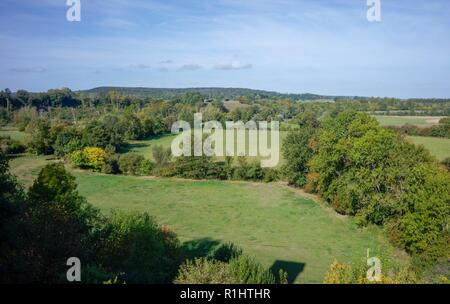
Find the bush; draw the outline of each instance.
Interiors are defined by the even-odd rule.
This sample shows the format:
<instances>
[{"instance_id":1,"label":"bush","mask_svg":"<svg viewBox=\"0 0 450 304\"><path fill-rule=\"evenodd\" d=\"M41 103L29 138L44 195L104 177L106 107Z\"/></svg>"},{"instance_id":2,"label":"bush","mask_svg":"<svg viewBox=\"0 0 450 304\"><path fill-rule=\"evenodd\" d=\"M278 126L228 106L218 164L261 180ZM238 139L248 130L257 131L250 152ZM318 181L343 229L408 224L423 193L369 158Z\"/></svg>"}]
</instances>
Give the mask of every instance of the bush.
<instances>
[{"instance_id":1,"label":"bush","mask_svg":"<svg viewBox=\"0 0 450 304\"><path fill-rule=\"evenodd\" d=\"M92 147L87 147L82 150L74 151L70 156L70 160L73 166L85 169L91 169L97 172L104 170L106 164L107 158L106 151L100 148Z\"/></svg>"},{"instance_id":2,"label":"bush","mask_svg":"<svg viewBox=\"0 0 450 304\"><path fill-rule=\"evenodd\" d=\"M83 151L85 155L87 162L87 166L95 171L100 172L103 168L105 166L107 157L106 152L104 149L93 147L85 147Z\"/></svg>"},{"instance_id":3,"label":"bush","mask_svg":"<svg viewBox=\"0 0 450 304\"><path fill-rule=\"evenodd\" d=\"M367 272L368 268L365 263L361 262L354 264L341 263L335 260L330 266L330 268L324 279L324 284L413 284L418 282L415 273L407 267L401 267L397 266L393 267L387 267L382 262L382 272L380 281L369 281L367 278Z\"/></svg>"},{"instance_id":4,"label":"bush","mask_svg":"<svg viewBox=\"0 0 450 304\"><path fill-rule=\"evenodd\" d=\"M53 145L55 155L59 157L63 157L83 148L81 139L81 135L78 130L72 127L67 127L59 132Z\"/></svg>"},{"instance_id":5,"label":"bush","mask_svg":"<svg viewBox=\"0 0 450 304\"><path fill-rule=\"evenodd\" d=\"M119 156L119 168L122 173L128 175L140 175L141 173L141 166L145 159L142 155L135 153L127 153Z\"/></svg>"},{"instance_id":6,"label":"bush","mask_svg":"<svg viewBox=\"0 0 450 304\"><path fill-rule=\"evenodd\" d=\"M275 284L279 283L283 284L287 284L287 275L284 271L280 271L278 279L274 276L270 270L265 268L254 259L244 255L240 256L229 261L229 263L206 258L196 259L193 261L188 261L180 267L175 283L180 284Z\"/></svg>"},{"instance_id":7,"label":"bush","mask_svg":"<svg viewBox=\"0 0 450 304\"><path fill-rule=\"evenodd\" d=\"M113 153L109 154L107 152L107 158L103 167L102 172L108 174L116 174L120 173L119 162L119 157L118 155Z\"/></svg>"},{"instance_id":8,"label":"bush","mask_svg":"<svg viewBox=\"0 0 450 304\"><path fill-rule=\"evenodd\" d=\"M198 258L193 261L188 261L179 268L178 274L174 282L177 284L229 284L236 283L237 279L230 273L229 265L223 262Z\"/></svg>"},{"instance_id":9,"label":"bush","mask_svg":"<svg viewBox=\"0 0 450 304\"><path fill-rule=\"evenodd\" d=\"M29 147L32 152L38 155L49 155L53 153L53 148L52 146L54 142L55 138L51 131L51 126L49 121L45 119L40 118L33 121L28 125L27 130L29 130L30 138L28 144Z\"/></svg>"},{"instance_id":10,"label":"bush","mask_svg":"<svg viewBox=\"0 0 450 304\"><path fill-rule=\"evenodd\" d=\"M153 159L154 159L156 167L163 167L167 165L170 161L171 157L171 149L169 148L165 149L161 146L154 146L152 150Z\"/></svg>"},{"instance_id":11,"label":"bush","mask_svg":"<svg viewBox=\"0 0 450 304\"><path fill-rule=\"evenodd\" d=\"M249 257L245 255L241 255L241 256L237 258L230 261L230 270L232 274L237 280L237 284L268 284L285 283L287 276L284 272L280 272L280 277L278 281L274 275L270 270L265 268L258 262L253 258Z\"/></svg>"},{"instance_id":12,"label":"bush","mask_svg":"<svg viewBox=\"0 0 450 304\"><path fill-rule=\"evenodd\" d=\"M144 176L148 176L152 174L153 169L155 168L155 164L152 161L148 160L143 160L140 167L140 174Z\"/></svg>"},{"instance_id":13,"label":"bush","mask_svg":"<svg viewBox=\"0 0 450 304\"><path fill-rule=\"evenodd\" d=\"M278 181L280 178L280 173L277 169L269 168L264 168L263 171L263 181L267 183L272 182Z\"/></svg>"},{"instance_id":14,"label":"bush","mask_svg":"<svg viewBox=\"0 0 450 304\"><path fill-rule=\"evenodd\" d=\"M17 154L24 153L26 150L26 146L19 142L10 138L9 136L0 136L0 151L1 151L6 154Z\"/></svg>"},{"instance_id":15,"label":"bush","mask_svg":"<svg viewBox=\"0 0 450 304\"><path fill-rule=\"evenodd\" d=\"M117 151L123 143L126 131L119 119L115 116L111 115L107 115L100 120L93 120L87 124L83 131L82 138L82 142L83 146L87 146L103 148L107 148L108 146L112 146Z\"/></svg>"},{"instance_id":16,"label":"bush","mask_svg":"<svg viewBox=\"0 0 450 304\"><path fill-rule=\"evenodd\" d=\"M238 165L234 167L233 168L233 179L237 180L252 181L262 181L264 177L264 172L259 162L255 161L251 163L248 163L246 157L238 157Z\"/></svg>"},{"instance_id":17,"label":"bush","mask_svg":"<svg viewBox=\"0 0 450 304\"><path fill-rule=\"evenodd\" d=\"M179 267L182 261L182 253L179 241L174 233L170 231L161 229L148 214L129 214L115 213L110 220L107 237L102 248L103 265L107 265L107 271L111 273L120 273L120 279L128 283L154 284L155 283L172 283Z\"/></svg>"},{"instance_id":18,"label":"bush","mask_svg":"<svg viewBox=\"0 0 450 304\"><path fill-rule=\"evenodd\" d=\"M225 243L216 247L207 255L207 259L211 259L223 262L229 262L233 259L235 259L242 255L243 253L242 249L238 247L232 243Z\"/></svg>"},{"instance_id":19,"label":"bush","mask_svg":"<svg viewBox=\"0 0 450 304\"><path fill-rule=\"evenodd\" d=\"M73 152L70 156L70 160L73 166L80 168L86 168L88 167L87 163L88 164L87 158L84 152L85 151L80 150Z\"/></svg>"},{"instance_id":20,"label":"bush","mask_svg":"<svg viewBox=\"0 0 450 304\"><path fill-rule=\"evenodd\" d=\"M445 168L449 171L450 171L450 157L448 157L446 158L440 162L442 163L440 164L444 165Z\"/></svg>"}]
</instances>

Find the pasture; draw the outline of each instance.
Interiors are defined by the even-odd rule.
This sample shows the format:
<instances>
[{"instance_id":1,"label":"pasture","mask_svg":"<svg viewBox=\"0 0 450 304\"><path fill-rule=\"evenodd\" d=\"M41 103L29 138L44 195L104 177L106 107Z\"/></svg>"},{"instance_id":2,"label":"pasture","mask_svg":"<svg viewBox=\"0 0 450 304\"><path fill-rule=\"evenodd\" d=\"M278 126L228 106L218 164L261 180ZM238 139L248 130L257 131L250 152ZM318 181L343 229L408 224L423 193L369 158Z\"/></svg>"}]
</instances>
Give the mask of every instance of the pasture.
<instances>
[{"instance_id":1,"label":"pasture","mask_svg":"<svg viewBox=\"0 0 450 304\"><path fill-rule=\"evenodd\" d=\"M105 175L76 170L71 170L77 179L80 193L91 203L105 213L115 210L130 212L147 212L155 217L159 223L167 225L174 230L182 241L194 247L207 248L213 246L219 242L231 241L238 245L265 265L288 270L291 281L297 283L321 283L330 263L335 259L346 262L357 261L366 257L366 251L369 247L373 256L382 252L384 255L395 256L398 261L405 261L405 255L394 249L388 242L386 237L378 227L358 228L353 219L336 214L332 209L320 202L280 183L265 184L261 183L210 181L198 181ZM11 171L18 176L19 181L28 185L45 164L54 160L43 157L34 157L26 156L11 160Z\"/></svg>"},{"instance_id":2,"label":"pasture","mask_svg":"<svg viewBox=\"0 0 450 304\"><path fill-rule=\"evenodd\" d=\"M157 138L143 140L129 141L128 140L128 144L124 147L124 152L133 152L141 154L148 159L153 160L152 149L156 146L162 146L165 148L170 148L172 142L176 137L176 135L168 134L170 135L164 135ZM287 135L287 131L280 131L280 149L284 139ZM281 149L280 151L280 160L278 166L279 167L283 165L284 161ZM248 157L249 161L259 160L264 157L259 156L257 157ZM248 131L247 129L246 136L247 139L246 144L246 151L249 150ZM217 157L218 160L223 160L225 157ZM237 138L236 140L237 136L235 132L235 138L234 140L236 144ZM268 136L268 141L270 147L270 136ZM224 151L226 151L225 147L226 145L226 141L224 144ZM235 150L235 155L237 155L236 148Z\"/></svg>"},{"instance_id":3,"label":"pasture","mask_svg":"<svg viewBox=\"0 0 450 304\"><path fill-rule=\"evenodd\" d=\"M406 138L417 145L422 145L430 151L432 155L436 156L437 160L442 160L450 156L450 139L443 138L429 137L414 136L410 136Z\"/></svg>"},{"instance_id":4,"label":"pasture","mask_svg":"<svg viewBox=\"0 0 450 304\"><path fill-rule=\"evenodd\" d=\"M0 129L0 136L8 136L12 138L10 139L16 140L20 142L25 143L27 139L28 135L27 133L17 130L17 128L9 127L3 127L1 128Z\"/></svg>"},{"instance_id":5,"label":"pasture","mask_svg":"<svg viewBox=\"0 0 450 304\"><path fill-rule=\"evenodd\" d=\"M379 121L382 126L402 126L408 124L415 125L419 127L428 127L439 124L439 120L444 117L432 116L399 116L377 115L373 116Z\"/></svg>"}]
</instances>

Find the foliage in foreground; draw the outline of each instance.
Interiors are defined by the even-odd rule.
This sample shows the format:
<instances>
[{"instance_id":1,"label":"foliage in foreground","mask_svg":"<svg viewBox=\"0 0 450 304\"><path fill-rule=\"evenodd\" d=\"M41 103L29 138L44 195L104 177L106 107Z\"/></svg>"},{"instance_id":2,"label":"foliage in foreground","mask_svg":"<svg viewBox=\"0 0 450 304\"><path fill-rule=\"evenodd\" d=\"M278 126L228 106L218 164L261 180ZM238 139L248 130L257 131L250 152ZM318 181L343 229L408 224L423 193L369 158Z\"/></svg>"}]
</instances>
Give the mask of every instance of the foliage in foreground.
<instances>
[{"instance_id":1,"label":"foliage in foreground","mask_svg":"<svg viewBox=\"0 0 450 304\"><path fill-rule=\"evenodd\" d=\"M361 224L372 223L386 227L393 241L415 257L413 261L421 263L420 268L449 258L450 252L449 242L450 188L450 175L421 147L417 147L406 142L392 132L380 127L376 120L363 113L343 112L333 119L327 120L320 131L317 152L310 161L309 188L318 192L340 213L356 216Z\"/></svg>"},{"instance_id":2,"label":"foliage in foreground","mask_svg":"<svg viewBox=\"0 0 450 304\"><path fill-rule=\"evenodd\" d=\"M270 270L265 268L254 259L246 255L241 255L232 259L228 262L225 262L213 259L201 258L194 259L193 261L189 260L180 267L175 283L180 284L266 284L287 284L287 274L280 270L279 277L275 277Z\"/></svg>"},{"instance_id":3,"label":"foliage in foreground","mask_svg":"<svg viewBox=\"0 0 450 304\"><path fill-rule=\"evenodd\" d=\"M387 269L382 268L381 277L379 281L370 281L367 277L368 266L361 262L356 264L342 263L335 260L330 266L330 268L324 279L324 284L412 284L417 283L417 279L414 272L413 272L407 267L398 267Z\"/></svg>"},{"instance_id":4,"label":"foliage in foreground","mask_svg":"<svg viewBox=\"0 0 450 304\"><path fill-rule=\"evenodd\" d=\"M75 178L66 172L62 164L52 164L44 167L28 192L25 193L8 171L8 166L4 155L0 153L0 185L2 189L0 207L0 283L60 283L67 282L65 276L67 269L66 262L69 257L78 257L82 262L82 282L101 283L109 280L130 283L167 283L172 282L183 259L181 248L175 234L158 226L148 214L116 214L111 217L104 217L83 198L77 192Z\"/></svg>"}]
</instances>

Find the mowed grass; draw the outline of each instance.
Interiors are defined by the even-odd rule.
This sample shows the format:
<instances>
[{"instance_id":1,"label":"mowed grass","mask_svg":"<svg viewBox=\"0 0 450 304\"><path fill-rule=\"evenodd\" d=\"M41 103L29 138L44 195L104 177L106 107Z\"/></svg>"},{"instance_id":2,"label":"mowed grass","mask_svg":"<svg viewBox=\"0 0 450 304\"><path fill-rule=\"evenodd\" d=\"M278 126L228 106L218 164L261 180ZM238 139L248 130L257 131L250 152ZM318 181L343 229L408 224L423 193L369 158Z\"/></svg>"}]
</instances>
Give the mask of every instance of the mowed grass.
<instances>
[{"instance_id":1,"label":"mowed grass","mask_svg":"<svg viewBox=\"0 0 450 304\"><path fill-rule=\"evenodd\" d=\"M130 177L97 174L84 171L71 171L77 178L80 193L106 214L114 210L129 212L147 212L155 217L158 223L169 225L183 242L232 242L240 246L247 252L268 267L279 265L285 268L295 283L321 283L333 259L345 262L351 262L366 258L366 249L371 248L371 254L375 255L381 252L385 255L398 257L399 261L404 261L404 256L391 247L382 231L376 227L358 228L352 219L340 216L326 206L302 196L293 189L278 183L269 184L257 183L210 181L195 181ZM30 180L47 161L43 158L23 157L11 161L12 172L18 175L20 180L29 185Z\"/></svg>"},{"instance_id":2,"label":"mowed grass","mask_svg":"<svg viewBox=\"0 0 450 304\"><path fill-rule=\"evenodd\" d=\"M450 157L450 139L442 138L431 137L409 136L411 137L407 137L410 141L418 145L422 145L426 148L431 151L432 155L436 156L437 160L442 160L448 157Z\"/></svg>"},{"instance_id":3,"label":"mowed grass","mask_svg":"<svg viewBox=\"0 0 450 304\"><path fill-rule=\"evenodd\" d=\"M377 115L373 116L379 121L382 126L402 126L406 124L410 124L415 125L419 127L428 127L433 125L437 125L442 117L420 116L397 116Z\"/></svg>"}]
</instances>

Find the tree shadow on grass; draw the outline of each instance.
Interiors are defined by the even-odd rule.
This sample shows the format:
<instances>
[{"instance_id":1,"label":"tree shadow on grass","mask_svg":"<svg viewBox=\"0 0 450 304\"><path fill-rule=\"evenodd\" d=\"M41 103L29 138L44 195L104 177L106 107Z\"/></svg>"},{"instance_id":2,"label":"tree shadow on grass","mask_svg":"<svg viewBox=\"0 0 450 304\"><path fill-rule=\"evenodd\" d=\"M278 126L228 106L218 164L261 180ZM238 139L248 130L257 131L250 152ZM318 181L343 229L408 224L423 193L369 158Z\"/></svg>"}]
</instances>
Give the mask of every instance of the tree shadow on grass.
<instances>
[{"instance_id":1,"label":"tree shadow on grass","mask_svg":"<svg viewBox=\"0 0 450 304\"><path fill-rule=\"evenodd\" d=\"M149 145L145 143L128 143L121 146L120 150L123 154L124 153L134 152L134 149L148 147Z\"/></svg>"},{"instance_id":2,"label":"tree shadow on grass","mask_svg":"<svg viewBox=\"0 0 450 304\"><path fill-rule=\"evenodd\" d=\"M210 252L216 247L222 243L220 241L209 238L201 238L203 239L198 239L185 242L182 244L182 248L186 255L187 260L188 259L192 259L197 258L207 257Z\"/></svg>"},{"instance_id":3,"label":"tree shadow on grass","mask_svg":"<svg viewBox=\"0 0 450 304\"><path fill-rule=\"evenodd\" d=\"M276 260L273 264L270 269L275 276L278 276L280 270L283 270L288 273L287 280L289 284L293 284L300 274L304 269L306 264L305 263L301 263L289 261L286 261Z\"/></svg>"}]
</instances>

